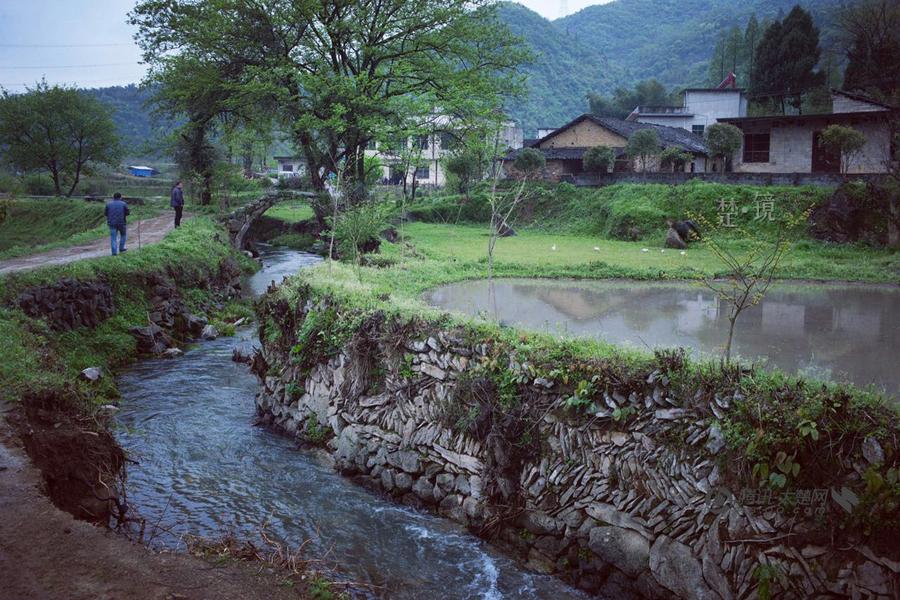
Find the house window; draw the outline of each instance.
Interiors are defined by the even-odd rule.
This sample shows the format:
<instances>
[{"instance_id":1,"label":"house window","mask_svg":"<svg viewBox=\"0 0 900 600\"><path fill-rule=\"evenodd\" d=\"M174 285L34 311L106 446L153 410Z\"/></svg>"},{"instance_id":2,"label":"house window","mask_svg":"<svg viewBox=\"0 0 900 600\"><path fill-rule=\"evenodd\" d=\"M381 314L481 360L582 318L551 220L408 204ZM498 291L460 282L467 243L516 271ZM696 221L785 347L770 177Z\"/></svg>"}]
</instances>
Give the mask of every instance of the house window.
<instances>
[{"instance_id":1,"label":"house window","mask_svg":"<svg viewBox=\"0 0 900 600\"><path fill-rule=\"evenodd\" d=\"M425 150L428 146L428 136L426 135L415 136L414 143L416 149Z\"/></svg>"},{"instance_id":2,"label":"house window","mask_svg":"<svg viewBox=\"0 0 900 600\"><path fill-rule=\"evenodd\" d=\"M291 164L282 164L281 170L284 172L293 172L293 165Z\"/></svg>"},{"instance_id":3,"label":"house window","mask_svg":"<svg viewBox=\"0 0 900 600\"><path fill-rule=\"evenodd\" d=\"M444 132L440 134L440 146L442 150L450 150L454 149L457 145L457 141L454 135L448 132Z\"/></svg>"},{"instance_id":4,"label":"house window","mask_svg":"<svg viewBox=\"0 0 900 600\"><path fill-rule=\"evenodd\" d=\"M744 136L743 163L769 163L770 141L770 133L746 133Z\"/></svg>"},{"instance_id":5,"label":"house window","mask_svg":"<svg viewBox=\"0 0 900 600\"><path fill-rule=\"evenodd\" d=\"M697 134L695 135L703 136L705 127L705 126L701 124L699 125L692 125L692 133Z\"/></svg>"},{"instance_id":6,"label":"house window","mask_svg":"<svg viewBox=\"0 0 900 600\"><path fill-rule=\"evenodd\" d=\"M376 150L376 140L373 139L369 139L366 145L366 149L369 150Z\"/></svg>"},{"instance_id":7,"label":"house window","mask_svg":"<svg viewBox=\"0 0 900 600\"><path fill-rule=\"evenodd\" d=\"M429 179L430 175L430 167L418 167L415 171L415 175L414 175L416 179Z\"/></svg>"}]
</instances>

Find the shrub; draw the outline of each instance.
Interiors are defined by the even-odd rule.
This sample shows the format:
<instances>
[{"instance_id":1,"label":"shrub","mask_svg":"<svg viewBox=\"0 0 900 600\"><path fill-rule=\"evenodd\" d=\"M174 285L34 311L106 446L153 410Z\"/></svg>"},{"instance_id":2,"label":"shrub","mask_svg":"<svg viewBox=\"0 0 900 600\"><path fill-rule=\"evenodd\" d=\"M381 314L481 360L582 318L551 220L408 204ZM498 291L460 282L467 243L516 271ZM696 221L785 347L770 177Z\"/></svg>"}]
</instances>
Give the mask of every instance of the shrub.
<instances>
[{"instance_id":1,"label":"shrub","mask_svg":"<svg viewBox=\"0 0 900 600\"><path fill-rule=\"evenodd\" d=\"M0 174L0 193L6 193L15 197L24 194L26 190L22 180L19 178L12 175L8 175Z\"/></svg>"},{"instance_id":2,"label":"shrub","mask_svg":"<svg viewBox=\"0 0 900 600\"><path fill-rule=\"evenodd\" d=\"M654 129L646 128L635 132L628 140L625 151L628 156L640 160L641 171L646 171L651 157L657 155L660 150L658 135Z\"/></svg>"},{"instance_id":3,"label":"shrub","mask_svg":"<svg viewBox=\"0 0 900 600\"><path fill-rule=\"evenodd\" d=\"M546 166L546 160L544 156L540 151L533 148L527 148L520 151L513 163L515 169L527 176L533 176Z\"/></svg>"},{"instance_id":4,"label":"shrub","mask_svg":"<svg viewBox=\"0 0 900 600\"><path fill-rule=\"evenodd\" d=\"M583 166L585 171L592 173L608 173L610 168L614 164L615 158L613 150L605 146L599 146L588 149L583 156Z\"/></svg>"},{"instance_id":5,"label":"shrub","mask_svg":"<svg viewBox=\"0 0 900 600\"><path fill-rule=\"evenodd\" d=\"M387 227L389 217L393 208L385 203L367 202L361 204L338 215L337 222L334 226L334 238L341 255L351 257L355 260L362 254L377 249L378 245L380 232Z\"/></svg>"},{"instance_id":6,"label":"shrub","mask_svg":"<svg viewBox=\"0 0 900 600\"><path fill-rule=\"evenodd\" d=\"M743 135L740 129L733 125L725 123L716 123L706 129L706 141L712 157L722 158L726 165L729 164L735 152L739 150L742 144Z\"/></svg>"},{"instance_id":7,"label":"shrub","mask_svg":"<svg viewBox=\"0 0 900 600\"><path fill-rule=\"evenodd\" d=\"M27 193L31 195L46 196L50 196L55 195L55 189L52 181L48 175L42 174L32 174L34 175L29 175L24 178L24 185Z\"/></svg>"}]
</instances>

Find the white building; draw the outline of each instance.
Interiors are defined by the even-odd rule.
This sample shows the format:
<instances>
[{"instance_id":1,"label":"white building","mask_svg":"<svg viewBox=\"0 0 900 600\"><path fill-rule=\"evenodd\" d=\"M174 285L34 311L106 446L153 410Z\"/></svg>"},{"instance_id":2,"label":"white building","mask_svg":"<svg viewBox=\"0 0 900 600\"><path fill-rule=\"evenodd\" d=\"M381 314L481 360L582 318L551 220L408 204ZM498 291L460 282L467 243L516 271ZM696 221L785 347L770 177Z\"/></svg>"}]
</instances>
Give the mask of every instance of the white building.
<instances>
[{"instance_id":1,"label":"white building","mask_svg":"<svg viewBox=\"0 0 900 600\"><path fill-rule=\"evenodd\" d=\"M437 118L433 124L433 133L397 141L391 144L375 143L366 150L366 156L377 156L382 164L382 179L391 184L401 184L405 178L408 184L414 179L418 186L443 187L447 181L443 160L458 146L458 136L448 118ZM501 156L511 149L521 148L523 144L523 130L513 122L505 122L499 133L498 152ZM414 163L418 163L419 167L413 167Z\"/></svg>"},{"instance_id":2,"label":"white building","mask_svg":"<svg viewBox=\"0 0 900 600\"><path fill-rule=\"evenodd\" d=\"M274 159L278 164L276 176L280 178L290 178L304 176L307 172L307 167L305 159L297 157L275 156Z\"/></svg>"},{"instance_id":3,"label":"white building","mask_svg":"<svg viewBox=\"0 0 900 600\"><path fill-rule=\"evenodd\" d=\"M689 88L684 91L684 98L682 106L639 106L628 116L627 120L682 128L701 136L705 133L706 128L726 118L739 118L747 116L748 102L743 90L738 88Z\"/></svg>"}]
</instances>

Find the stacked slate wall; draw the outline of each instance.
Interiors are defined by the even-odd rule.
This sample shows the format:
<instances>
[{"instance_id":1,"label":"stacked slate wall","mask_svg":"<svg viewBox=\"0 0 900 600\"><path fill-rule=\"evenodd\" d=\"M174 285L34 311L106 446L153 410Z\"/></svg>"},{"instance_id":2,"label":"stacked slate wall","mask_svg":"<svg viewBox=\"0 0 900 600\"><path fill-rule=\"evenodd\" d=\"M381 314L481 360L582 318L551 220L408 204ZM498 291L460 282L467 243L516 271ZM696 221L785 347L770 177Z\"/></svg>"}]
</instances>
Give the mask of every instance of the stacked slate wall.
<instances>
[{"instance_id":1,"label":"stacked slate wall","mask_svg":"<svg viewBox=\"0 0 900 600\"><path fill-rule=\"evenodd\" d=\"M897 597L898 555L881 556L863 544L850 549L826 543L817 529L821 511L841 510L829 498L816 497L809 517L779 507L776 500L760 502L760 490L743 490L724 478L725 440L717 422L741 400L740 392L720 393L701 401L676 397L665 372L657 369L640 378L605 387L601 404L586 411L571 408L571 391L544 377L529 377L528 357L501 356L503 371L516 374L518 401L504 407L503 390L482 374L499 359L491 343L461 329L404 326L374 318L362 323L353 338L323 357L321 345L299 343L293 337L311 313L333 310L332 301L306 300L291 308L284 301L261 306L261 351L253 363L261 383L256 403L262 420L302 439L324 441L340 470L404 503L429 509L459 522L521 557L535 571L555 574L592 593L615 598L751 598L767 585L778 598L804 598L822 596ZM559 371L565 373L570 364L560 362Z\"/></svg>"}]
</instances>

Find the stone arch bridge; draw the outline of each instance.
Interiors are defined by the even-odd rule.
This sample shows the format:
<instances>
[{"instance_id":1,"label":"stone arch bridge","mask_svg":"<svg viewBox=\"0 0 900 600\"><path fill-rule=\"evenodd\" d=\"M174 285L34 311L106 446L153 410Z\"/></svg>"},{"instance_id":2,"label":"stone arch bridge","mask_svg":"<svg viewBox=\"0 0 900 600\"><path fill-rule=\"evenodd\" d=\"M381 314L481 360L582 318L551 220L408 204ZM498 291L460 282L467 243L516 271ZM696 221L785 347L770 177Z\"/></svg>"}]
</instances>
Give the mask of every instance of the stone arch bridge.
<instances>
[{"instance_id":1,"label":"stone arch bridge","mask_svg":"<svg viewBox=\"0 0 900 600\"><path fill-rule=\"evenodd\" d=\"M247 234L258 219L268 210L277 203L298 198L315 198L315 194L311 192L287 191L280 190L267 193L261 197L247 205L237 209L224 218L229 232L230 243L238 250L245 250L247 243Z\"/></svg>"}]
</instances>

